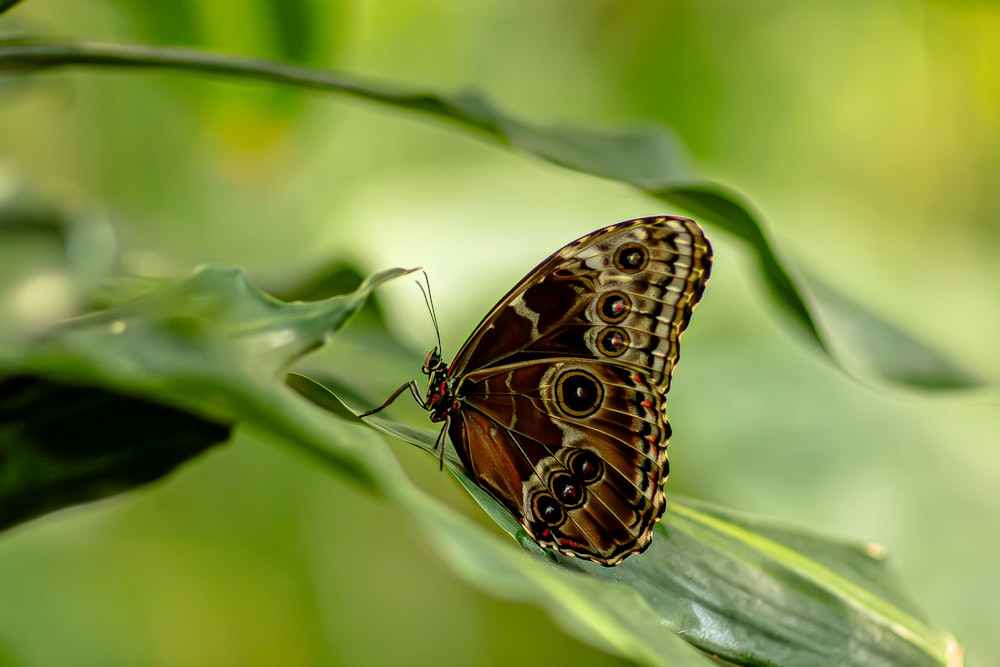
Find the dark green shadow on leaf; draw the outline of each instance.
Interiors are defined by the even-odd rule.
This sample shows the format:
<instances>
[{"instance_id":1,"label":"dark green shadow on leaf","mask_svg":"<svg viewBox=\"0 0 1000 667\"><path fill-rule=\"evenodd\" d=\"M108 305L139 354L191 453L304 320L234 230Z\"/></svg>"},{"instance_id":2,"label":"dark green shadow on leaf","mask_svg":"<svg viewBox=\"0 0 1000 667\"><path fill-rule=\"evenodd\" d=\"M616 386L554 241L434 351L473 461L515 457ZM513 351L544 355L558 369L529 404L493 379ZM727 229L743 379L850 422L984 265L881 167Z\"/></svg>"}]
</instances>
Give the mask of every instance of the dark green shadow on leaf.
<instances>
[{"instance_id":1,"label":"dark green shadow on leaf","mask_svg":"<svg viewBox=\"0 0 1000 667\"><path fill-rule=\"evenodd\" d=\"M0 530L64 507L104 498L158 480L185 462L229 438L232 427L200 418L182 410L93 387L77 386L29 376L0 377Z\"/></svg>"},{"instance_id":2,"label":"dark green shadow on leaf","mask_svg":"<svg viewBox=\"0 0 1000 667\"><path fill-rule=\"evenodd\" d=\"M0 0L0 14L5 12L21 2L23 0Z\"/></svg>"}]
</instances>

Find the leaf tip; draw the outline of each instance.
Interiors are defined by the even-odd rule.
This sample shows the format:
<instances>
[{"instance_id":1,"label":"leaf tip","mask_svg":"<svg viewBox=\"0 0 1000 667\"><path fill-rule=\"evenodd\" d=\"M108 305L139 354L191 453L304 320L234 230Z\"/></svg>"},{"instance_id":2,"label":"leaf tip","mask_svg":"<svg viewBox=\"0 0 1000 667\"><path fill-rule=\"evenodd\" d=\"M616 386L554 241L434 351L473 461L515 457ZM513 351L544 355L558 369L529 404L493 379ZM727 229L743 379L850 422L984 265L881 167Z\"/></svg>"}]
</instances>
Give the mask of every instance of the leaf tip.
<instances>
[{"instance_id":1,"label":"leaf tip","mask_svg":"<svg viewBox=\"0 0 1000 667\"><path fill-rule=\"evenodd\" d=\"M946 638L946 667L963 667L964 663L964 649L954 636L949 634Z\"/></svg>"},{"instance_id":2,"label":"leaf tip","mask_svg":"<svg viewBox=\"0 0 1000 667\"><path fill-rule=\"evenodd\" d=\"M888 555L888 548L881 544L876 542L868 542L863 547L865 554L874 560L885 560Z\"/></svg>"}]
</instances>

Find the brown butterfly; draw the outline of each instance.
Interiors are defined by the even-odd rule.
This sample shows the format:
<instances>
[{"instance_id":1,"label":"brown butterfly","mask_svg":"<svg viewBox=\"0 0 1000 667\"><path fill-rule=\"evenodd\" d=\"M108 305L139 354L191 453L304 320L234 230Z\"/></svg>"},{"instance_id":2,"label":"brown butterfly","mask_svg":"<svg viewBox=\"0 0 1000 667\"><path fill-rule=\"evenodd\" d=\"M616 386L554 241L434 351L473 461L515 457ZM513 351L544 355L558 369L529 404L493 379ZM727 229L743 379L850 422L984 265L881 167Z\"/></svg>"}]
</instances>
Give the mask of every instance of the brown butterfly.
<instances>
[{"instance_id":1,"label":"brown butterfly","mask_svg":"<svg viewBox=\"0 0 1000 667\"><path fill-rule=\"evenodd\" d=\"M665 507L664 485L668 472L667 446L671 431L665 411L671 375L679 356L679 340L708 281L712 258L711 247L698 223L686 218L665 216L634 219L605 227L568 244L536 267L492 308L447 367L436 347L428 354L422 370L430 379L425 399L413 381L401 387L383 405L364 415L380 411L407 388L444 428L471 478L513 514L538 545L611 567L629 556L646 550Z\"/></svg>"}]
</instances>

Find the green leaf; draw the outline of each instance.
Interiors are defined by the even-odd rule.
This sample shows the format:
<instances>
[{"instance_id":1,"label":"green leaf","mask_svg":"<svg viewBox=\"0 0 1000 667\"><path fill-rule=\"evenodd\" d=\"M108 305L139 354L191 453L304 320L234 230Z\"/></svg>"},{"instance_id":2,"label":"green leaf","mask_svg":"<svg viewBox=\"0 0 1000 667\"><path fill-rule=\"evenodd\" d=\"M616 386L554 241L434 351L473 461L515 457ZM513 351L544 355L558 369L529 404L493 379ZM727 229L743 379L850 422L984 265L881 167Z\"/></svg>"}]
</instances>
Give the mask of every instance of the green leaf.
<instances>
[{"instance_id":1,"label":"green leaf","mask_svg":"<svg viewBox=\"0 0 1000 667\"><path fill-rule=\"evenodd\" d=\"M824 331L817 326L817 316L785 260L778 258L758 221L738 194L708 183L693 182L686 178L682 148L665 128L652 126L614 134L563 127L539 127L517 120L477 93L443 94L256 59L179 49L73 42L10 40L0 43L0 71L34 71L71 65L172 68L259 79L351 95L387 106L427 114L504 145L508 145L565 168L629 184L658 199L679 205L747 244L756 257L768 294L788 320L836 364L845 366ZM849 341L864 360L863 371L892 382L923 388L951 389L980 386L979 379L872 313L862 311L850 300L829 289L813 296L823 311L830 300L830 309L855 322L864 322L863 335ZM884 358L882 340L905 340L906 354Z\"/></svg>"},{"instance_id":2,"label":"green leaf","mask_svg":"<svg viewBox=\"0 0 1000 667\"><path fill-rule=\"evenodd\" d=\"M653 598L650 604L670 618L673 628L691 628L692 642L705 651L722 654L732 661L768 664L781 655L785 664L945 665L947 638L930 630L923 621L908 612L912 604L894 592L880 561L873 560L863 548L856 548L788 528L771 526L761 520L748 520L724 509L676 498L668 505L667 517L652 556L663 555L660 568L641 561L625 570L624 580L635 578Z\"/></svg>"},{"instance_id":3,"label":"green leaf","mask_svg":"<svg viewBox=\"0 0 1000 667\"><path fill-rule=\"evenodd\" d=\"M544 551L528 539L519 523L499 504L467 478L458 466L452 472L495 522L541 562L558 563L559 568L633 590L635 597L624 596L610 588L580 586L573 613L623 617L642 609L642 619L632 618L633 630L646 627L646 615L655 616L658 622L706 653L738 664L757 665L845 664L877 667L949 665L947 649L953 640L930 629L887 570L883 551L876 545L858 545L825 538L799 529L775 524L687 498L671 496L663 523L659 524L651 548L612 569ZM654 651L661 629L648 634L641 630L627 641L638 641ZM567 600L541 602L557 619L566 613ZM430 436L427 432L414 443L424 449ZM477 584L491 591L489 581Z\"/></svg>"},{"instance_id":4,"label":"green leaf","mask_svg":"<svg viewBox=\"0 0 1000 667\"><path fill-rule=\"evenodd\" d=\"M789 275L763 233L761 224L740 196L718 185L700 184L668 187L650 191L651 195L681 206L700 218L725 230L753 248L764 283L773 299L807 336L807 340L815 344L844 368L893 383L927 389L966 389L986 386L986 381L958 365L936 350L878 316L808 273L804 282L814 307L808 306L801 289Z\"/></svg>"},{"instance_id":5,"label":"green leaf","mask_svg":"<svg viewBox=\"0 0 1000 667\"><path fill-rule=\"evenodd\" d=\"M747 517L686 498L673 496L650 550L611 569L542 551L526 538L520 525L497 503L456 470L452 471L494 520L539 559L558 562L561 567L633 589L639 598L619 597L600 587L582 594L587 603L576 602L576 614L585 603L595 607L594 613L624 614L637 604L667 627L707 653L740 664L763 665L840 664L863 665L947 665L950 638L931 630L888 574L880 549L830 540L808 532ZM549 600L544 604L557 619L566 610ZM643 636L637 639L652 645L656 637Z\"/></svg>"},{"instance_id":6,"label":"green leaf","mask_svg":"<svg viewBox=\"0 0 1000 667\"><path fill-rule=\"evenodd\" d=\"M794 282L786 271L767 240L759 223L735 193L728 192L719 186L703 184L662 187L648 192L653 196L677 204L704 220L712 223L749 245L756 254L761 274L774 301L807 335L808 339L827 353L832 354L811 313Z\"/></svg>"},{"instance_id":7,"label":"green leaf","mask_svg":"<svg viewBox=\"0 0 1000 667\"><path fill-rule=\"evenodd\" d=\"M41 336L20 335L0 349L0 529L67 506L111 495L156 479L215 444L228 440L231 426L244 417L245 402L275 392L286 367L302 354L323 344L359 310L374 286L408 271L388 270L365 281L353 292L316 302L282 302L254 288L240 270L209 266L183 282L168 285L113 308L76 319Z\"/></svg>"},{"instance_id":8,"label":"green leaf","mask_svg":"<svg viewBox=\"0 0 1000 667\"><path fill-rule=\"evenodd\" d=\"M861 373L877 377L890 382L911 387L931 389L965 389L989 386L985 379L962 367L943 354L897 327L886 322L856 301L834 290L818 278L805 271L805 282L819 306L825 327L833 332L832 340L836 342L843 357L850 360L850 367L859 369Z\"/></svg>"},{"instance_id":9,"label":"green leaf","mask_svg":"<svg viewBox=\"0 0 1000 667\"><path fill-rule=\"evenodd\" d=\"M719 663L686 644L683 637L671 631L639 591L632 587L554 565L546 554L526 553L487 534L480 528L425 496L412 496L407 488L409 513L432 544L452 567L469 583L492 595L541 607L566 631L581 640L637 664L654 666L713 665Z\"/></svg>"}]
</instances>

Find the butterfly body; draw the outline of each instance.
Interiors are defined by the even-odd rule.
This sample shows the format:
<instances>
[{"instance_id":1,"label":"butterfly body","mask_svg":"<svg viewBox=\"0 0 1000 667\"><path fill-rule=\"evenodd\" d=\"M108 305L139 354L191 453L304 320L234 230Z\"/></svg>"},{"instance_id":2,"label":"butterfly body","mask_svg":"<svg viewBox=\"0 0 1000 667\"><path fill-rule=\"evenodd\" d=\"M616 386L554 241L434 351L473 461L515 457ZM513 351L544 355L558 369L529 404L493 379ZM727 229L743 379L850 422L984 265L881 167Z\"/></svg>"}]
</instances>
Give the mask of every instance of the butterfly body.
<instances>
[{"instance_id":1,"label":"butterfly body","mask_svg":"<svg viewBox=\"0 0 1000 667\"><path fill-rule=\"evenodd\" d=\"M426 358L423 370L430 380L423 403L433 422L442 422L457 453L472 479L517 517L528 534L541 546L610 566L647 548L666 504L663 488L668 472L667 446L671 433L664 400L679 353L679 339L708 281L712 250L700 227L690 219L664 216L631 220L604 228L572 242L542 262L495 305L447 367L436 348Z\"/></svg>"}]
</instances>

